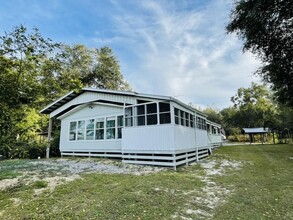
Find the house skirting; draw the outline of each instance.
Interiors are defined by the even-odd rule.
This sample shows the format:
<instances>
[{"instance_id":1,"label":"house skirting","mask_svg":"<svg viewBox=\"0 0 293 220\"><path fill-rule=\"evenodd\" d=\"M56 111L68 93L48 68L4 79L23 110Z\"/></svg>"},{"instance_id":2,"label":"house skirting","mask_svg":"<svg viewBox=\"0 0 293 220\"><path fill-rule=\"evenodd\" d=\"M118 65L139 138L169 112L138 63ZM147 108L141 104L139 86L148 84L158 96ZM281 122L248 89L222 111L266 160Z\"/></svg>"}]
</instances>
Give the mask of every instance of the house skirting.
<instances>
[{"instance_id":1,"label":"house skirting","mask_svg":"<svg viewBox=\"0 0 293 220\"><path fill-rule=\"evenodd\" d=\"M209 156L209 147L202 147L197 149L195 148L186 150L174 151L167 151L169 152L163 151L150 152L142 151L97 151L62 151L60 156L72 156L93 157L97 157L112 158L121 159L123 163L133 164L150 165L170 167L174 167L176 169L177 166L183 165L187 165L192 162L200 160Z\"/></svg>"}]
</instances>

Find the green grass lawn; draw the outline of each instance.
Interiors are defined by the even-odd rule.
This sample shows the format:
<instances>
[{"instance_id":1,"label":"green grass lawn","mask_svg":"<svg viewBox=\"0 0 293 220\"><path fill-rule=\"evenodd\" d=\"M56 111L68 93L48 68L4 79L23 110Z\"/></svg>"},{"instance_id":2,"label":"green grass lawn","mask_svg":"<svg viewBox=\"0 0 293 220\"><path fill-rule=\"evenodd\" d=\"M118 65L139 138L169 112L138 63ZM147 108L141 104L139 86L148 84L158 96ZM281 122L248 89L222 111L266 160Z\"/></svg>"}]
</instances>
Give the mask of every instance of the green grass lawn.
<instances>
[{"instance_id":1,"label":"green grass lawn","mask_svg":"<svg viewBox=\"0 0 293 220\"><path fill-rule=\"evenodd\" d=\"M217 177L216 180L220 185L228 185L233 184L235 190L224 205L217 208L213 219L293 219L293 145L258 145L256 146L245 146L225 147L218 151L214 156L220 159L225 156L229 156L229 159L247 161L247 164L240 170L229 176Z\"/></svg>"},{"instance_id":2,"label":"green grass lawn","mask_svg":"<svg viewBox=\"0 0 293 220\"><path fill-rule=\"evenodd\" d=\"M38 180L27 185L21 178L22 173L29 170L31 175L37 169L28 164L28 160L0 161L0 182L7 180L18 178L18 183L0 192L0 219L131 219L135 220L142 219L284 219L293 219L293 158L293 145L247 145L245 146L229 146L217 149L213 155L200 164L193 164L189 166L181 167L176 171L171 169L142 175L88 173L82 174L80 178L70 182L65 182L52 190L44 180ZM213 165L212 169L217 172L211 174L203 167L204 163ZM231 161L231 165L224 165L223 161ZM240 164L240 166L233 168L233 164ZM34 192L41 189L41 193L37 194ZM54 172L49 175L54 178Z\"/></svg>"}]
</instances>

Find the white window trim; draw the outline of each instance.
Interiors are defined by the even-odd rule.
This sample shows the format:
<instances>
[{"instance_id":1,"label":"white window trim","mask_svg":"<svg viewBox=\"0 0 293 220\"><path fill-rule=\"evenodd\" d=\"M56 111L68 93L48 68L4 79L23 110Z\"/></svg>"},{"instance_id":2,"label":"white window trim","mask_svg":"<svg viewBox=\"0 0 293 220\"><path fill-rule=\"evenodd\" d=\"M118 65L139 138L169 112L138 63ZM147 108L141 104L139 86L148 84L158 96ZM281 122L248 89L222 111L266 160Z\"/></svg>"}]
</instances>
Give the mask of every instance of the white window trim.
<instances>
[{"instance_id":1,"label":"white window trim","mask_svg":"<svg viewBox=\"0 0 293 220\"><path fill-rule=\"evenodd\" d=\"M125 115L121 114L117 115L118 114L108 114L110 115L105 115L98 117L89 117L80 119L76 119L68 121L68 125L67 130L68 128L68 137L67 141L70 142L93 142L98 141L96 142L105 141L115 141L120 140L124 137L118 138L118 128L122 128L122 130L125 126L124 119L125 121ZM107 131L106 123L106 119L109 118L113 118L111 117L115 118L115 139L107 139L106 136L106 129ZM86 125L86 121L91 119L94 119L94 135L93 140L87 140L86 137L86 132L87 130ZM96 127L97 119L101 119L99 118L103 118L104 126L104 139L96 139L96 132L97 128ZM81 121L85 121L84 132L84 139L82 140L78 140L78 122ZM75 135L75 140L70 140L70 126L72 122L76 122ZM122 126L118 126L118 118L119 116L123 116L123 124Z\"/></svg>"}]
</instances>

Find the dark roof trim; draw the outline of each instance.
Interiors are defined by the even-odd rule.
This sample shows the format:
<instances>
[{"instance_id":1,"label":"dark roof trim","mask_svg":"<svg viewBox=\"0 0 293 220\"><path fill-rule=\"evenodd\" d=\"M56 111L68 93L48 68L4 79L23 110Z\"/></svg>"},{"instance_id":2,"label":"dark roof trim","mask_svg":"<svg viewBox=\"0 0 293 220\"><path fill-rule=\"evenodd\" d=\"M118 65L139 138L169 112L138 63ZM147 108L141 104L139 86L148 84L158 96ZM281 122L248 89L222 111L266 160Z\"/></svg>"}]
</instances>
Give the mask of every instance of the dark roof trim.
<instances>
[{"instance_id":1,"label":"dark roof trim","mask_svg":"<svg viewBox=\"0 0 293 220\"><path fill-rule=\"evenodd\" d=\"M84 88L78 92L72 91L50 104L40 111L40 113L45 114L49 114L57 109L61 106L72 100L78 96L85 92L91 92L102 93L119 95L136 97L141 98L159 99L160 100L172 101L182 106L203 116L207 116L205 114L180 101L179 100L169 96L165 96L146 94L138 93L134 92L122 91L107 90L103 89Z\"/></svg>"},{"instance_id":2,"label":"dark roof trim","mask_svg":"<svg viewBox=\"0 0 293 220\"><path fill-rule=\"evenodd\" d=\"M49 114L60 107L61 106L66 103L70 101L84 92L83 89L82 91L78 93L74 91L72 91L50 104L40 111L40 113L45 114Z\"/></svg>"}]
</instances>

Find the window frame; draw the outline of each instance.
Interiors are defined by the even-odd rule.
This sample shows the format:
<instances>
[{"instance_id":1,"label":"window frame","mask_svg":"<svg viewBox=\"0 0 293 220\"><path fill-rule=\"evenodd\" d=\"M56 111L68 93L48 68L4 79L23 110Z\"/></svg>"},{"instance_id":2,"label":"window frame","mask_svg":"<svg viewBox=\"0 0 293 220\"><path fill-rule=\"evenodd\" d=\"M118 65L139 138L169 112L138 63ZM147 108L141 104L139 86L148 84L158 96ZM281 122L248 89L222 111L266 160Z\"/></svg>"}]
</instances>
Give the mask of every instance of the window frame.
<instances>
[{"instance_id":1,"label":"window frame","mask_svg":"<svg viewBox=\"0 0 293 220\"><path fill-rule=\"evenodd\" d=\"M94 117L76 120L69 121L68 126L68 133L69 131L68 141L72 142L75 141L79 142L82 141L100 141L117 140L121 140L122 138L122 130L124 127L125 123L123 114L119 114L121 115L109 115L101 117ZM107 119L111 119L114 120L114 124L115 126L112 125L107 127ZM112 129L112 138L107 137L107 129ZM89 140L88 135L87 135L89 131L93 131L93 136ZM80 135L80 133L83 133L83 138L78 138L78 135ZM89 127L89 124L91 124L93 123L94 124ZM99 131L100 135L97 135ZM91 123L90 122L91 120L93 122ZM96 138L101 137L98 139ZM100 123L99 125L97 124Z\"/></svg>"},{"instance_id":2,"label":"window frame","mask_svg":"<svg viewBox=\"0 0 293 220\"><path fill-rule=\"evenodd\" d=\"M91 119L86 119L85 122L85 140L94 140L95 138L95 119L93 118L89 118ZM88 139L88 132L91 131L93 132L92 139ZM92 120L94 121L90 124L93 124L93 127L92 128L88 128L89 123L87 123L92 121Z\"/></svg>"},{"instance_id":3,"label":"window frame","mask_svg":"<svg viewBox=\"0 0 293 220\"><path fill-rule=\"evenodd\" d=\"M105 118L103 117L99 117L101 118L95 118L95 139L96 141L105 140ZM97 133L98 131L102 131L102 133L101 133L103 138L99 138L98 140L98 137ZM103 123L103 125L102 127L98 126L100 127L96 126L98 125L97 123Z\"/></svg>"}]
</instances>

